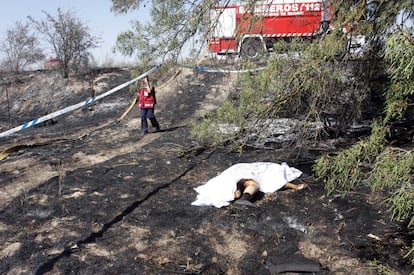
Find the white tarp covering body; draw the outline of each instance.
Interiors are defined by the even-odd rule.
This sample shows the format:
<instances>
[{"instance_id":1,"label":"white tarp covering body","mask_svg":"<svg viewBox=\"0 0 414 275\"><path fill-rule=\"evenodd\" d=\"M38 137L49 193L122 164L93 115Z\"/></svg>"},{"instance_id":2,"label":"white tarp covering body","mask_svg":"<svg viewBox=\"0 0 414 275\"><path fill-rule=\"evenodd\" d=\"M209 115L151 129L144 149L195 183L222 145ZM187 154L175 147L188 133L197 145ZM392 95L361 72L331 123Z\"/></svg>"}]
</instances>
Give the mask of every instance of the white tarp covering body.
<instances>
[{"instance_id":1,"label":"white tarp covering body","mask_svg":"<svg viewBox=\"0 0 414 275\"><path fill-rule=\"evenodd\" d=\"M282 188L286 183L294 180L301 176L302 172L296 168L290 167L285 163L280 164L269 162L256 162L252 163L241 163L233 165L225 170L217 176L211 179L205 184L198 187L194 188L197 193L197 199L191 204L197 206L214 206L218 208L229 205L230 201L234 201L234 194L237 182L242 179L252 179L259 183L261 191L265 193L272 193Z\"/></svg>"}]
</instances>

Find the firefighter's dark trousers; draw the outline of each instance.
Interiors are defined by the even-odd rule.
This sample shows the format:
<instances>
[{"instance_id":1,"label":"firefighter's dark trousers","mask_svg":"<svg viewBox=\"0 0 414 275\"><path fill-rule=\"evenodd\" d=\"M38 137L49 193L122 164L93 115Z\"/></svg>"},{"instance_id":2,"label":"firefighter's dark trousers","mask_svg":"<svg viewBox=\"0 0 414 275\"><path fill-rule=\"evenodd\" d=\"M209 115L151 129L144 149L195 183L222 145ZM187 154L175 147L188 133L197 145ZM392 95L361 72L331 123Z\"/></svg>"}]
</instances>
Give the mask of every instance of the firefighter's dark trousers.
<instances>
[{"instance_id":1,"label":"firefighter's dark trousers","mask_svg":"<svg viewBox=\"0 0 414 275\"><path fill-rule=\"evenodd\" d=\"M141 123L141 133L146 134L144 133L148 133L148 125L147 118L149 119L153 127L155 127L158 132L160 130L160 126L158 122L155 117L154 112L154 108L142 108L140 109Z\"/></svg>"}]
</instances>

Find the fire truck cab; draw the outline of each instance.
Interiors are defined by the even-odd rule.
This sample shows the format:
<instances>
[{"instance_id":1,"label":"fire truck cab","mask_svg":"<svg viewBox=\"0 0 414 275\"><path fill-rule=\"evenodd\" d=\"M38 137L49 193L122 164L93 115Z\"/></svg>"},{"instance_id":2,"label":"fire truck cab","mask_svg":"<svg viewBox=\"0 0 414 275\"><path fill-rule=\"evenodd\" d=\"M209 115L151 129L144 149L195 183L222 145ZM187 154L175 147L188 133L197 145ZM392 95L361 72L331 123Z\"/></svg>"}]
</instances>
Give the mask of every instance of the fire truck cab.
<instances>
[{"instance_id":1,"label":"fire truck cab","mask_svg":"<svg viewBox=\"0 0 414 275\"><path fill-rule=\"evenodd\" d=\"M236 1L235 4L223 6L217 5L211 12L212 25L209 40L209 51L219 55L234 54L253 60L260 58L262 54L272 49L275 42L279 39L289 40L293 37L311 37L320 34L329 28L331 19L331 11L330 4L331 0L268 0L264 1L257 1L254 7L250 7L246 1Z\"/></svg>"}]
</instances>

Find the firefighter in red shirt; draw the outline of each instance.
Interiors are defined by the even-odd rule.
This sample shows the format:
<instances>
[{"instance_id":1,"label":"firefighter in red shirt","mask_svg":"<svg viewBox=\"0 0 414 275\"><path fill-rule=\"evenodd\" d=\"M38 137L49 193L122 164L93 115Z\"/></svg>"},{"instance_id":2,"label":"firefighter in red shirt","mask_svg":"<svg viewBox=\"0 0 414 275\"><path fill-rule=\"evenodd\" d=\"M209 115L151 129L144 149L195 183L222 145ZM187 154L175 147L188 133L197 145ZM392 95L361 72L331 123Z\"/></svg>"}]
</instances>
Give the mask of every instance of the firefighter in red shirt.
<instances>
[{"instance_id":1,"label":"firefighter in red shirt","mask_svg":"<svg viewBox=\"0 0 414 275\"><path fill-rule=\"evenodd\" d=\"M160 126L158 122L155 117L154 109L156 102L155 87L150 87L148 76L141 81L141 85L138 91L139 98L138 103L140 109L141 123L141 134L144 135L148 133L148 125L147 118L149 119L152 125L156 129L156 133L160 131Z\"/></svg>"}]
</instances>

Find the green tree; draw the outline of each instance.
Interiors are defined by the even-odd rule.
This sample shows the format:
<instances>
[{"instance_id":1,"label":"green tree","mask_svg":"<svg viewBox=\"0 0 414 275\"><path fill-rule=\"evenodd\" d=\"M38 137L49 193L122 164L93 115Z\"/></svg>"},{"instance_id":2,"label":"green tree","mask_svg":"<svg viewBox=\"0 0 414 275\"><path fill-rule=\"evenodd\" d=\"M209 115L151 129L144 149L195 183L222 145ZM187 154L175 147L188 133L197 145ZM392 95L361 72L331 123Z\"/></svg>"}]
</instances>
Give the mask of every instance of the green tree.
<instances>
[{"instance_id":1,"label":"green tree","mask_svg":"<svg viewBox=\"0 0 414 275\"><path fill-rule=\"evenodd\" d=\"M401 141L396 137L392 137L394 128L406 124L412 125L414 118L412 106L414 91L414 39L412 30L391 24L396 22L388 18L394 18L403 11L413 11L413 1L401 1L397 4L392 1L384 1L378 11L379 15L375 27L376 32L372 34L386 39L380 55L374 60L383 66L383 73L386 74L388 80L379 91L384 94L383 111L377 118L371 134L367 139L362 140L351 147L336 154L323 156L316 162L315 169L318 176L325 182L328 193L338 191L344 194L365 180L370 183L373 190L383 190L390 193L386 200L392 211L392 216L396 221L408 220L408 226L414 226L414 188L413 184L414 170L414 162L412 146L414 142L412 135L413 128L408 128L405 137L412 140ZM374 75L368 79L374 81ZM366 68L371 70L373 65Z\"/></svg>"},{"instance_id":2,"label":"green tree","mask_svg":"<svg viewBox=\"0 0 414 275\"><path fill-rule=\"evenodd\" d=\"M29 16L29 20L33 23L34 27L43 35L52 48L54 53L58 59L62 60L63 66L62 70L64 77L68 77L71 70L77 72L82 65L88 64L90 55L89 51L99 45L99 38L92 35L89 29L76 15L73 11L63 11L58 8L56 17L44 11L45 19L36 20Z\"/></svg>"},{"instance_id":3,"label":"green tree","mask_svg":"<svg viewBox=\"0 0 414 275\"><path fill-rule=\"evenodd\" d=\"M130 12L134 10L145 8L150 9L151 20L148 22L143 22L137 21L133 23L132 29L119 34L117 39L116 50L123 54L131 56L135 54L143 61L156 60L162 58L175 60L180 57L184 51L195 49L196 55L205 44L206 33L210 24L209 9L218 1L210 0L201 1L185 0L164 1L160 0L147 1L137 0L112 0L112 11L119 14Z\"/></svg>"},{"instance_id":4,"label":"green tree","mask_svg":"<svg viewBox=\"0 0 414 275\"><path fill-rule=\"evenodd\" d=\"M42 49L38 46L39 44L38 39L35 35L31 30L29 24L20 22L16 22L13 28L9 29L7 32L5 40L1 42L0 51L3 55L2 60L2 66L4 69L16 72L19 72L23 70L29 65L33 64L40 61L45 58Z\"/></svg>"}]
</instances>

